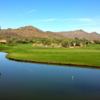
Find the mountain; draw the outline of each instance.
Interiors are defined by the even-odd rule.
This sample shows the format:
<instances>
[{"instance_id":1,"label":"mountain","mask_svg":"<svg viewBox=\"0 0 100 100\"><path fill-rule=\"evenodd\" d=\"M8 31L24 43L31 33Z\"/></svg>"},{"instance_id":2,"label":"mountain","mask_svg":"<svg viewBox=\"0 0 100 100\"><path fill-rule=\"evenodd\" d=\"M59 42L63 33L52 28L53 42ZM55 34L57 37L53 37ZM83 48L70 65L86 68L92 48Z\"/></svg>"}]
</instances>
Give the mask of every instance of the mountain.
<instances>
[{"instance_id":1,"label":"mountain","mask_svg":"<svg viewBox=\"0 0 100 100\"><path fill-rule=\"evenodd\" d=\"M66 38L72 38L70 39L76 38L83 39L84 38L88 40L100 40L100 34L99 34L95 32L90 33L86 32L83 30L77 30L75 31L60 32L56 32L56 34L58 34Z\"/></svg>"},{"instance_id":2,"label":"mountain","mask_svg":"<svg viewBox=\"0 0 100 100\"><path fill-rule=\"evenodd\" d=\"M26 27L21 27L17 29L11 29L1 30L0 34L1 33L3 33L3 35L10 35L15 36L16 35L17 36L29 38L30 37L39 37L37 36L42 37L47 37L47 35L45 34L46 33L32 26L24 26Z\"/></svg>"},{"instance_id":3,"label":"mountain","mask_svg":"<svg viewBox=\"0 0 100 100\"><path fill-rule=\"evenodd\" d=\"M88 40L99 40L100 42L100 34L99 34L95 32L90 33L86 32L83 30L70 31L62 32L56 32L46 31L46 32L39 29L35 27L31 26L24 26L26 27L22 27L15 29L10 29L12 28L6 29L4 29L0 30L0 38L6 39L13 38L11 37L16 38L25 38L29 39L32 38L30 39L37 38L60 38L58 39L67 38L71 38L69 39L77 38L81 39L84 38Z\"/></svg>"},{"instance_id":4,"label":"mountain","mask_svg":"<svg viewBox=\"0 0 100 100\"><path fill-rule=\"evenodd\" d=\"M35 27L31 26L24 26L26 27L22 27L15 29L10 29L12 28L6 29L4 29L0 30L0 37L7 37L5 38L9 37L13 37L26 38L58 38L62 37L52 32L45 32Z\"/></svg>"}]
</instances>

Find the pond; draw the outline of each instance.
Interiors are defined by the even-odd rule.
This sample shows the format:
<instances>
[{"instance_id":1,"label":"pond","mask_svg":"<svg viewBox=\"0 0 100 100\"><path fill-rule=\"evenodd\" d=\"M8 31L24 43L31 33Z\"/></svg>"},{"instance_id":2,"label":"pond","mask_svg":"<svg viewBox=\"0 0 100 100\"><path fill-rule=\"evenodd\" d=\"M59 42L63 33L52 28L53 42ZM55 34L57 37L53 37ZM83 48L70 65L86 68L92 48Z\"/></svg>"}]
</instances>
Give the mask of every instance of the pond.
<instances>
[{"instance_id":1,"label":"pond","mask_svg":"<svg viewBox=\"0 0 100 100\"><path fill-rule=\"evenodd\" d=\"M6 59L6 53L0 53L0 100L100 100L100 70L98 69L84 68L67 66L63 66L53 65L28 63L13 61Z\"/></svg>"}]
</instances>

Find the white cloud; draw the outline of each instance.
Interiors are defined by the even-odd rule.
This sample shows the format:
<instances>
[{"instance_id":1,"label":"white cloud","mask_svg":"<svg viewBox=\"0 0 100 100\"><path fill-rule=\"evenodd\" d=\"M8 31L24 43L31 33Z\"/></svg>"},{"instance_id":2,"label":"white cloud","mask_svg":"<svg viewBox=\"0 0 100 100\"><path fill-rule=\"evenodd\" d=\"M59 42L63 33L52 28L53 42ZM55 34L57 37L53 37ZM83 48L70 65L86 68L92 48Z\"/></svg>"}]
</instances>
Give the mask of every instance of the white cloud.
<instances>
[{"instance_id":1,"label":"white cloud","mask_svg":"<svg viewBox=\"0 0 100 100\"><path fill-rule=\"evenodd\" d=\"M40 19L36 21L40 22L44 22L48 23L51 22L55 22L57 20L54 18L49 18L45 19Z\"/></svg>"},{"instance_id":2,"label":"white cloud","mask_svg":"<svg viewBox=\"0 0 100 100\"><path fill-rule=\"evenodd\" d=\"M94 19L88 18L49 18L45 19L40 19L36 21L40 22L44 22L48 23L50 22L54 22L63 23L61 22L66 23L75 23L76 25L76 21L78 23L90 24L94 24L95 23Z\"/></svg>"},{"instance_id":3,"label":"white cloud","mask_svg":"<svg viewBox=\"0 0 100 100\"><path fill-rule=\"evenodd\" d=\"M36 9L32 9L26 12L27 14L31 14L37 11Z\"/></svg>"},{"instance_id":4,"label":"white cloud","mask_svg":"<svg viewBox=\"0 0 100 100\"><path fill-rule=\"evenodd\" d=\"M89 18L64 18L66 19L62 19L62 21L69 22L93 22L93 19Z\"/></svg>"},{"instance_id":5,"label":"white cloud","mask_svg":"<svg viewBox=\"0 0 100 100\"><path fill-rule=\"evenodd\" d=\"M26 15L27 16L31 15L37 12L37 10L35 9L32 9L28 10L22 11L22 13L21 13L17 16L21 17Z\"/></svg>"},{"instance_id":6,"label":"white cloud","mask_svg":"<svg viewBox=\"0 0 100 100\"><path fill-rule=\"evenodd\" d=\"M62 23L60 22L67 23L65 22L70 23L77 23L75 22L80 23L94 23L95 22L94 19L88 18L47 18L43 19L37 19L34 21L41 22L46 22L47 23L51 22L55 22ZM31 13L32 13L32 11L28 12Z\"/></svg>"},{"instance_id":7,"label":"white cloud","mask_svg":"<svg viewBox=\"0 0 100 100\"><path fill-rule=\"evenodd\" d=\"M76 20L78 20L84 22L93 22L93 19L89 18L80 18Z\"/></svg>"}]
</instances>

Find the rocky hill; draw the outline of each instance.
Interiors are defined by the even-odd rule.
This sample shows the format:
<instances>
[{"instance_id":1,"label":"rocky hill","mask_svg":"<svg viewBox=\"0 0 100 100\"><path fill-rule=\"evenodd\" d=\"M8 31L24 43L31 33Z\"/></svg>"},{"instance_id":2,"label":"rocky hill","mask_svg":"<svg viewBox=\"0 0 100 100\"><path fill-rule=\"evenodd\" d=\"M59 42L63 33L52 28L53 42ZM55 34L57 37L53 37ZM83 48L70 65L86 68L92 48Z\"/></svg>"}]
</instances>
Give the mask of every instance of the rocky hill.
<instances>
[{"instance_id":1,"label":"rocky hill","mask_svg":"<svg viewBox=\"0 0 100 100\"><path fill-rule=\"evenodd\" d=\"M86 32L83 30L77 30L75 31L62 32L58 32L55 34L58 34L64 37L73 39L74 38L84 39L83 38L90 40L100 40L100 34L99 34L95 32L90 33Z\"/></svg>"},{"instance_id":2,"label":"rocky hill","mask_svg":"<svg viewBox=\"0 0 100 100\"><path fill-rule=\"evenodd\" d=\"M89 33L82 30L71 31L61 32L52 32L48 31L46 32L39 29L35 27L31 26L24 26L26 27L21 27L17 29L13 29L9 28L10 29L4 29L0 30L0 38L6 39L13 38L11 37L16 38L29 38L27 39L32 38L61 38L59 39L64 38L71 38L69 39L77 38L81 39L84 38L88 40L100 40L100 34L99 34L95 32Z\"/></svg>"}]
</instances>

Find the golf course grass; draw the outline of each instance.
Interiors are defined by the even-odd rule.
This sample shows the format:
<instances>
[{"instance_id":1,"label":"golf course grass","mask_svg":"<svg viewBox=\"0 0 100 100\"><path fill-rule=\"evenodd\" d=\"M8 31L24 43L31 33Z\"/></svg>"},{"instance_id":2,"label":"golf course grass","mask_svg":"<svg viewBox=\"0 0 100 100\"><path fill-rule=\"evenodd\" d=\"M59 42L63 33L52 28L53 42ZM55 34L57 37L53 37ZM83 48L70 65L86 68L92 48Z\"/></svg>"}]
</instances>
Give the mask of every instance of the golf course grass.
<instances>
[{"instance_id":1,"label":"golf course grass","mask_svg":"<svg viewBox=\"0 0 100 100\"><path fill-rule=\"evenodd\" d=\"M90 45L84 48L40 48L32 47L32 44L17 44L12 46L1 44L0 47L0 51L3 52L7 52L8 54L7 53L7 58L14 60L21 61L29 62L44 63L52 64L67 65L72 65L92 67L98 67L99 69L100 65L100 45Z\"/></svg>"}]
</instances>

